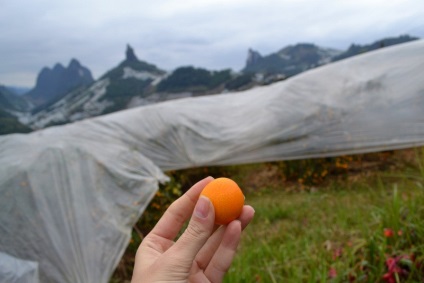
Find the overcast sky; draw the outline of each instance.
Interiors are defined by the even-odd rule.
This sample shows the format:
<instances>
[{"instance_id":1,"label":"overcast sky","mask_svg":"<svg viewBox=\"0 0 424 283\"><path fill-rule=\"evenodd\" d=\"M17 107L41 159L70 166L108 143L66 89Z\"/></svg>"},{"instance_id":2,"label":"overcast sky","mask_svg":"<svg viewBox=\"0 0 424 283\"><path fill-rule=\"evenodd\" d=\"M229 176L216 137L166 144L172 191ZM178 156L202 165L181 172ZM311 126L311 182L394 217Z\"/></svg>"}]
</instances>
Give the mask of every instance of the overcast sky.
<instances>
[{"instance_id":1,"label":"overcast sky","mask_svg":"<svg viewBox=\"0 0 424 283\"><path fill-rule=\"evenodd\" d=\"M424 0L336 0L139 0L75 0L69 1L47 0L0 0L0 84L34 87L37 74L45 66L52 67L58 62L68 66L70 59L75 58L91 70L95 79L124 60L126 43L131 45L140 59L152 63L165 70L171 70L177 67L189 65L211 69L231 68L237 71L244 67L248 48L252 48L264 55L274 52L290 44L309 42L325 47L347 49L352 42L362 44L370 43L382 38L407 34L424 38Z\"/></svg>"}]
</instances>

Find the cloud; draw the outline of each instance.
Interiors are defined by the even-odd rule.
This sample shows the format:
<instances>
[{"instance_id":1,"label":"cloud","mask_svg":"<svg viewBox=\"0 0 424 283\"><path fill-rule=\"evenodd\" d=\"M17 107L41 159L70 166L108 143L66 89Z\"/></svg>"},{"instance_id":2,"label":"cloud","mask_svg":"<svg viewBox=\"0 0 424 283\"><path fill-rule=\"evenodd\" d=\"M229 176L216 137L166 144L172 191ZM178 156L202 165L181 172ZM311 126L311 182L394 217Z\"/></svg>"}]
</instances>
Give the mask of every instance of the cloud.
<instances>
[{"instance_id":1,"label":"cloud","mask_svg":"<svg viewBox=\"0 0 424 283\"><path fill-rule=\"evenodd\" d=\"M253 47L265 55L297 42L312 42L323 46L344 49L352 43L368 43L383 37L394 36L407 33L418 36L424 36L424 0L394 0L389 2L380 0L337 1L323 0L205 0L201 1L159 0L155 1L135 0L107 1L91 0L58 1L48 0L16 1L3 1L0 13L0 83L8 84L33 85L38 71L45 66L52 66L57 62L67 64L71 58L76 58L93 71L94 76L98 77L124 59L125 46L128 42L134 47L138 57L168 70L184 65L193 65L214 69L231 68L238 70L243 67L248 48ZM30 81L28 74L33 74Z\"/></svg>"}]
</instances>

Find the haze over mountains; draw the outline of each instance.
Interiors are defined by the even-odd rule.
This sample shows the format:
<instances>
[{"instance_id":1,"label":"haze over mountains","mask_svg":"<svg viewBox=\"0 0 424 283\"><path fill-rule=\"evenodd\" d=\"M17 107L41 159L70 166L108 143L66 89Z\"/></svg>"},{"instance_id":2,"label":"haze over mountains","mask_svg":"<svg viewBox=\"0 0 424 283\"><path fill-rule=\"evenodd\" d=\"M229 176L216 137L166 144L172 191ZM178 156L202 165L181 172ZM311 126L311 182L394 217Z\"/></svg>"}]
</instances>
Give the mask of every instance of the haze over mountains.
<instances>
[{"instance_id":1,"label":"haze over mountains","mask_svg":"<svg viewBox=\"0 0 424 283\"><path fill-rule=\"evenodd\" d=\"M133 49L128 44L125 55L125 59L98 79L94 80L89 69L80 64L77 59L72 59L67 67L57 64L52 68L43 67L38 76L36 86L24 95L19 96L13 93L13 89L0 86L0 134L19 132L27 132L33 129L38 129L53 125L63 124L87 118L117 111L133 107L177 98L220 93L247 89L256 85L268 84L295 75L308 69L377 49L418 39L407 35L401 37L381 39L364 46L352 44L349 49L344 51L320 47L310 43L301 43L285 47L274 53L263 56L257 51L249 49L245 67L239 73L231 70L212 71L188 66L180 67L169 73L152 64L138 59Z\"/></svg>"}]
</instances>

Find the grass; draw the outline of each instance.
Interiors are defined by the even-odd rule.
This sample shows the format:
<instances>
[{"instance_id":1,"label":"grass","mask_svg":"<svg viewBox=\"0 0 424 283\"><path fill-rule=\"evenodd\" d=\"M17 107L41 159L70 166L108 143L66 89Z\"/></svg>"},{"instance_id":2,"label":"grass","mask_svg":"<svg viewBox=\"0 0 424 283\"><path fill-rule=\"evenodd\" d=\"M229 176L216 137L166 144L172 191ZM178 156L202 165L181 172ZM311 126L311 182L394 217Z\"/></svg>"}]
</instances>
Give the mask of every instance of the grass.
<instances>
[{"instance_id":1,"label":"grass","mask_svg":"<svg viewBox=\"0 0 424 283\"><path fill-rule=\"evenodd\" d=\"M424 149L412 150L352 157L345 157L332 160L301 161L281 163L267 163L183 171L173 176L174 185L168 187L158 194L166 194L174 191L176 185L184 187L205 175L232 177L240 185L246 194L246 202L255 208L255 218L245 231L237 254L224 282L377 282L424 282ZM134 254L141 238L134 232L134 238L111 281L115 283L129 282L131 277ZM167 197L153 201L147 212L155 210L155 216ZM138 224L141 231L146 226L141 218ZM323 179L315 176L324 176L323 172L329 172ZM305 180L310 180L309 186L305 185Z\"/></svg>"},{"instance_id":2,"label":"grass","mask_svg":"<svg viewBox=\"0 0 424 283\"><path fill-rule=\"evenodd\" d=\"M244 233L240 248L232 266L225 279L226 282L424 282L424 270L418 265L424 263L424 174L420 175L415 171L414 178L406 178L406 173L395 178L390 176L370 177L353 183L332 181L328 186L317 191L289 193L283 190L269 189L247 195L247 203L251 204L256 210L255 218ZM386 262L394 259L398 269L389 269Z\"/></svg>"}]
</instances>

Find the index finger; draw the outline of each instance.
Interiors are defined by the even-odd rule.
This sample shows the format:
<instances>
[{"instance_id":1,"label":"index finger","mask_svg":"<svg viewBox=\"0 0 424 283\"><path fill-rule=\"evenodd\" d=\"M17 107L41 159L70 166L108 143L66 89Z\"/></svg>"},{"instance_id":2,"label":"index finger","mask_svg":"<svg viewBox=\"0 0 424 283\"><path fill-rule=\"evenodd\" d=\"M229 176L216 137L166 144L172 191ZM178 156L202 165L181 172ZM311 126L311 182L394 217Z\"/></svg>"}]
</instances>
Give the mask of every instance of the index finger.
<instances>
[{"instance_id":1,"label":"index finger","mask_svg":"<svg viewBox=\"0 0 424 283\"><path fill-rule=\"evenodd\" d=\"M198 182L194 185L182 196L174 202L169 207L150 233L160 237L172 240L176 237L179 232L184 224L191 216L200 194L204 187L215 178L211 177L206 177L206 178Z\"/></svg>"}]
</instances>

